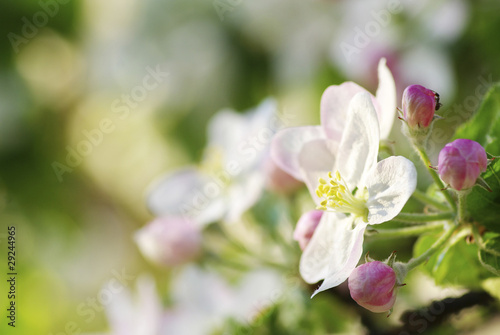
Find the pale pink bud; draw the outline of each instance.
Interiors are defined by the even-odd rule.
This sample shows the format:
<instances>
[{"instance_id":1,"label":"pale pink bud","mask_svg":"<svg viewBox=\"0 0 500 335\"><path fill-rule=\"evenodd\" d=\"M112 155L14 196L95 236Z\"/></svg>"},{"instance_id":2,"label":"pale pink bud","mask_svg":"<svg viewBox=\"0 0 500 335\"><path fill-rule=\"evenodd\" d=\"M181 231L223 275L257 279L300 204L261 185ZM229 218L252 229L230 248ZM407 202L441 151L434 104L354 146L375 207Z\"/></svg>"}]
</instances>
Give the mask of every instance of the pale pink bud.
<instances>
[{"instance_id":1,"label":"pale pink bud","mask_svg":"<svg viewBox=\"0 0 500 335\"><path fill-rule=\"evenodd\" d=\"M479 175L486 170L488 162L485 150L480 144L474 141L466 139L458 139L444 146L439 155L438 166L439 174L442 180L456 190L468 189L474 186Z\"/></svg>"},{"instance_id":2,"label":"pale pink bud","mask_svg":"<svg viewBox=\"0 0 500 335\"><path fill-rule=\"evenodd\" d=\"M311 211L304 213L300 218L296 226L293 236L294 240L298 241L300 247L303 251L305 249L313 235L320 221L324 211L318 210L311 210Z\"/></svg>"},{"instance_id":3,"label":"pale pink bud","mask_svg":"<svg viewBox=\"0 0 500 335\"><path fill-rule=\"evenodd\" d=\"M385 263L378 261L372 261L359 266L352 271L348 279L348 285L351 296L359 305L375 313L380 313L388 311L393 307L396 299L396 275L393 269Z\"/></svg>"},{"instance_id":4,"label":"pale pink bud","mask_svg":"<svg viewBox=\"0 0 500 335\"><path fill-rule=\"evenodd\" d=\"M437 93L420 85L411 85L406 88L403 93L402 105L403 109L403 116L405 120L410 128L428 128L433 119L435 111L439 108L439 97Z\"/></svg>"},{"instance_id":5,"label":"pale pink bud","mask_svg":"<svg viewBox=\"0 0 500 335\"><path fill-rule=\"evenodd\" d=\"M201 233L198 227L193 221L179 217L164 217L162 218L157 218L135 233L134 239L145 258L157 264L167 266L173 266L182 264L190 261L194 259L200 254L201 248Z\"/></svg>"}]
</instances>

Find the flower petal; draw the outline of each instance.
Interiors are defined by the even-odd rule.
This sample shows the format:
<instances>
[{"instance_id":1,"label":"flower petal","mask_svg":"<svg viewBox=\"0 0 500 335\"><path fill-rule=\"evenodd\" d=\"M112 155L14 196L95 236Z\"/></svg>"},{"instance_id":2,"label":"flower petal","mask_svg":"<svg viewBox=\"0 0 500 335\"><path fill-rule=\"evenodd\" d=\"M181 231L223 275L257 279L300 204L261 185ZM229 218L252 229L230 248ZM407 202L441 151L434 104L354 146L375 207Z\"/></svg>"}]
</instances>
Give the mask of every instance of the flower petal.
<instances>
[{"instance_id":1,"label":"flower petal","mask_svg":"<svg viewBox=\"0 0 500 335\"><path fill-rule=\"evenodd\" d=\"M243 213L255 204L259 199L264 189L265 181L265 175L260 171L256 171L250 174L246 174L230 185L227 190L228 194L226 198L227 204L227 212L224 219L230 223L239 221Z\"/></svg>"},{"instance_id":2,"label":"flower petal","mask_svg":"<svg viewBox=\"0 0 500 335\"><path fill-rule=\"evenodd\" d=\"M308 142L303 147L299 155L299 164L302 177L308 188L312 197L316 204L319 204L319 199L316 193L316 189L319 183L319 177L325 178L327 175L333 168L335 164L335 157L333 153L336 151L336 142L322 139Z\"/></svg>"},{"instance_id":3,"label":"flower petal","mask_svg":"<svg viewBox=\"0 0 500 335\"><path fill-rule=\"evenodd\" d=\"M208 125L207 131L208 135L208 143L207 147L219 148L223 153L225 162L235 160L241 163L245 169L248 165L258 163L265 155L267 151L262 149L268 146L271 136L275 133L275 128L272 120L277 110L277 102L273 99L267 99L262 102L254 109L242 114L226 109L219 112L213 116ZM259 148L252 148L257 154L253 159L243 159L245 155L245 151L250 145L250 140L254 138L259 138Z\"/></svg>"},{"instance_id":4,"label":"flower petal","mask_svg":"<svg viewBox=\"0 0 500 335\"><path fill-rule=\"evenodd\" d=\"M152 277L148 275L143 275L137 279L137 294L132 294L128 288L122 287L125 290L121 290L116 293L110 303L105 306L109 324L113 334L134 334L138 333L146 335L159 334L163 318L163 313L160 299L156 290L156 286ZM112 284L111 280L104 288L108 288Z\"/></svg>"},{"instance_id":5,"label":"flower petal","mask_svg":"<svg viewBox=\"0 0 500 335\"><path fill-rule=\"evenodd\" d=\"M328 138L338 141L340 140L344 131L347 113L350 101L358 92L367 92L364 88L352 82L345 82L341 84L329 86L322 95L320 108L321 112L321 124Z\"/></svg>"},{"instance_id":6,"label":"flower petal","mask_svg":"<svg viewBox=\"0 0 500 335\"><path fill-rule=\"evenodd\" d=\"M325 212L322 217L309 243L303 253L300 262L300 272L303 279L308 283L313 284L325 278L329 269L329 265L333 257L343 258L342 254L336 254L335 246L339 245L338 231L348 232L346 228L352 223L352 218L341 213L329 212Z\"/></svg>"},{"instance_id":7,"label":"flower petal","mask_svg":"<svg viewBox=\"0 0 500 335\"><path fill-rule=\"evenodd\" d=\"M326 137L321 126L309 126L305 127L293 127L281 130L274 137L271 144L271 156L275 163L283 170L298 180L303 181L303 178L300 170L299 161L299 155L305 143L315 140L322 139L326 139Z\"/></svg>"},{"instance_id":8,"label":"flower petal","mask_svg":"<svg viewBox=\"0 0 500 335\"><path fill-rule=\"evenodd\" d=\"M397 104L396 97L396 88L394 79L391 72L387 66L385 58L381 58L378 67L379 85L376 94L376 98L379 104L378 118L380 125L380 138L384 139L388 138L392 128L395 117Z\"/></svg>"},{"instance_id":9,"label":"flower petal","mask_svg":"<svg viewBox=\"0 0 500 335\"><path fill-rule=\"evenodd\" d=\"M227 206L222 197L222 187L215 179L201 173L197 169L190 167L175 172L159 180L153 187L147 198L148 207L155 216L184 215L194 220L201 225L209 223L221 219Z\"/></svg>"},{"instance_id":10,"label":"flower petal","mask_svg":"<svg viewBox=\"0 0 500 335\"><path fill-rule=\"evenodd\" d=\"M350 102L346 125L344 133L338 149L337 168L349 187L359 186L362 177L376 164L379 146L379 126L376 113L370 94L365 92L362 92L355 95Z\"/></svg>"},{"instance_id":11,"label":"flower petal","mask_svg":"<svg viewBox=\"0 0 500 335\"><path fill-rule=\"evenodd\" d=\"M393 156L379 162L366 177L366 186L368 190L369 196L367 203L368 211L369 209L368 220L369 224L379 224L393 219L401 210L416 188L417 174L415 167L411 161L401 156Z\"/></svg>"},{"instance_id":12,"label":"flower petal","mask_svg":"<svg viewBox=\"0 0 500 335\"><path fill-rule=\"evenodd\" d=\"M316 232L310 244L314 243L316 254L323 257L322 263L317 263L317 267L320 271L321 277L317 276L312 279L324 279L321 285L313 294L313 296L320 292L339 285L347 279L358 263L363 251L363 244L364 232L367 225L358 218L356 228L350 229L353 222L353 216L345 216L342 220L336 221L330 220L327 222L330 226L322 231ZM306 272L305 267L306 262L301 260L301 274L303 277ZM313 261L315 259L308 254L306 259L310 264L314 264ZM315 237L320 234L324 236L320 238L320 243L313 241ZM306 252L310 249L308 245Z\"/></svg>"}]
</instances>

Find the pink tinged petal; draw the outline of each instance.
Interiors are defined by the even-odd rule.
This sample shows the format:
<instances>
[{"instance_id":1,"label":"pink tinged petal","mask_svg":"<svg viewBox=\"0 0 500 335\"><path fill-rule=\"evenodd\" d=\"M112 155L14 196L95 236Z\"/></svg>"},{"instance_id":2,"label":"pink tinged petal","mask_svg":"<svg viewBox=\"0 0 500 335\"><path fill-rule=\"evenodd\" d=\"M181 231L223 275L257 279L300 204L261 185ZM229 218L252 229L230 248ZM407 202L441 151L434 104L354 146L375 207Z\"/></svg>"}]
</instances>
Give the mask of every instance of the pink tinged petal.
<instances>
[{"instance_id":1,"label":"pink tinged petal","mask_svg":"<svg viewBox=\"0 0 500 335\"><path fill-rule=\"evenodd\" d=\"M324 178L333 168L335 163L335 156L331 153L336 150L331 148L337 143L326 140L315 140L305 144L302 149L299 156L299 163L301 174L316 204L319 205L320 201L316 193L316 189L319 183L319 179L320 177Z\"/></svg>"},{"instance_id":2,"label":"pink tinged petal","mask_svg":"<svg viewBox=\"0 0 500 335\"><path fill-rule=\"evenodd\" d=\"M388 138L392 128L396 113L397 102L396 99L396 87L394 79L391 72L387 66L385 58L381 58L378 65L378 69L379 85L376 94L376 99L380 107L377 109L380 126L380 138L384 139Z\"/></svg>"},{"instance_id":3,"label":"pink tinged petal","mask_svg":"<svg viewBox=\"0 0 500 335\"><path fill-rule=\"evenodd\" d=\"M339 147L337 161L337 168L349 187L359 186L362 177L376 164L379 146L379 126L376 113L369 93L358 93L351 101L349 105L349 112L344 134Z\"/></svg>"},{"instance_id":4,"label":"pink tinged petal","mask_svg":"<svg viewBox=\"0 0 500 335\"><path fill-rule=\"evenodd\" d=\"M309 243L325 211L317 210L311 210L311 211L304 213L300 218L298 222L294 231L293 236L294 240L298 242L301 250L305 249Z\"/></svg>"},{"instance_id":5,"label":"pink tinged petal","mask_svg":"<svg viewBox=\"0 0 500 335\"><path fill-rule=\"evenodd\" d=\"M201 173L195 168L185 168L166 176L155 184L148 196L147 202L150 209L155 216L183 216L195 220L198 224L203 225L221 219L226 211L227 206L222 197L225 186L225 182Z\"/></svg>"},{"instance_id":6,"label":"pink tinged petal","mask_svg":"<svg viewBox=\"0 0 500 335\"><path fill-rule=\"evenodd\" d=\"M392 308L396 299L396 275L393 269L384 263L377 261L361 264L351 274L348 280L348 284L351 296L359 305L373 312L378 313L386 312Z\"/></svg>"},{"instance_id":7,"label":"pink tinged petal","mask_svg":"<svg viewBox=\"0 0 500 335\"><path fill-rule=\"evenodd\" d=\"M328 87L324 92L321 99L321 124L328 138L336 141L340 141L345 128L347 113L351 99L358 93L363 92L367 92L364 88L352 82L345 82L340 85L333 85Z\"/></svg>"},{"instance_id":8,"label":"pink tinged petal","mask_svg":"<svg viewBox=\"0 0 500 335\"><path fill-rule=\"evenodd\" d=\"M297 180L304 181L300 170L299 161L299 155L305 144L311 141L327 138L321 126L308 126L306 127L295 127L284 129L278 132L274 137L271 144L271 157L278 166Z\"/></svg>"},{"instance_id":9,"label":"pink tinged petal","mask_svg":"<svg viewBox=\"0 0 500 335\"><path fill-rule=\"evenodd\" d=\"M415 190L417 179L417 172L412 162L401 156L392 156L379 162L368 174L366 180L366 186L368 190L369 197L367 201L367 207L369 211L368 220L368 224L379 224L393 219L402 209Z\"/></svg>"},{"instance_id":10,"label":"pink tinged petal","mask_svg":"<svg viewBox=\"0 0 500 335\"><path fill-rule=\"evenodd\" d=\"M165 217L156 219L135 233L134 239L143 255L149 260L159 265L166 266L174 266L189 262L194 259L200 254L202 237L198 226L192 221L179 217Z\"/></svg>"},{"instance_id":11,"label":"pink tinged petal","mask_svg":"<svg viewBox=\"0 0 500 335\"><path fill-rule=\"evenodd\" d=\"M328 264L328 270L324 280L319 288L313 293L312 297L313 297L320 292L337 286L344 282L355 268L361 258L363 250L363 245L364 233L367 225L358 218L355 222L356 225L354 229L350 229L353 222L352 215L348 217L350 220L343 223L348 223L348 225L337 225L335 231L335 243L330 246L330 258Z\"/></svg>"},{"instance_id":12,"label":"pink tinged petal","mask_svg":"<svg viewBox=\"0 0 500 335\"><path fill-rule=\"evenodd\" d=\"M320 221L309 243L305 249L301 257L299 270L302 277L307 283L312 284L317 282L323 279L327 276L329 265L333 257L335 263L342 263L342 259L346 258L349 255L341 254L335 255L335 245L341 241L338 231L347 232L347 227L352 224L352 218L342 213L328 212L324 212ZM337 261L336 257L340 258Z\"/></svg>"}]
</instances>

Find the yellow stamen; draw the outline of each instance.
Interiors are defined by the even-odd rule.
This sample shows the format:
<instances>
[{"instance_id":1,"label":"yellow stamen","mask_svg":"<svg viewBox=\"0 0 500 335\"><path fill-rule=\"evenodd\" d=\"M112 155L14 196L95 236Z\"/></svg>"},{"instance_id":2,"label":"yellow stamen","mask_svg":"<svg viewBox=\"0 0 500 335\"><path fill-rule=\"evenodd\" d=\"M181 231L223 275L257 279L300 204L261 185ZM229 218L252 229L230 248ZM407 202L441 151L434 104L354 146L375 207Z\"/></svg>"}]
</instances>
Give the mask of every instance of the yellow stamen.
<instances>
[{"instance_id":1,"label":"yellow stamen","mask_svg":"<svg viewBox=\"0 0 500 335\"><path fill-rule=\"evenodd\" d=\"M350 190L338 171L336 171L334 179L331 172L328 173L328 181L322 178L319 178L319 184L316 190L316 194L321 200L320 204L317 209L334 211L353 214L354 216L363 218L364 221L367 222L368 210L366 206L367 195L365 190L353 194Z\"/></svg>"}]
</instances>

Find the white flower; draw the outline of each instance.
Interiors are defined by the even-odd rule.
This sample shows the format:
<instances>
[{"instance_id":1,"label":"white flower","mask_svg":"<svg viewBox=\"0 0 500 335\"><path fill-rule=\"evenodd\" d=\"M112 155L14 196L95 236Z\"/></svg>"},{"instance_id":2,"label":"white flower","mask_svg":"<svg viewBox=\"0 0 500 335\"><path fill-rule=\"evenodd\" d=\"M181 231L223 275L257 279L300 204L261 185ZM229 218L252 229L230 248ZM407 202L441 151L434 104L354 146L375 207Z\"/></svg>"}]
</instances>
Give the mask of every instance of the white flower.
<instances>
[{"instance_id":1,"label":"white flower","mask_svg":"<svg viewBox=\"0 0 500 335\"><path fill-rule=\"evenodd\" d=\"M171 287L173 306L166 321L165 331L161 334L170 335L205 335L212 334L214 330L223 325L225 319L232 318L241 321L248 322L263 309L275 303L277 294L281 292L283 285L281 276L273 270L255 270L244 275L236 285L230 284L223 278L215 273L192 266L185 268L173 282Z\"/></svg>"},{"instance_id":2,"label":"white flower","mask_svg":"<svg viewBox=\"0 0 500 335\"><path fill-rule=\"evenodd\" d=\"M214 221L223 220L231 222L238 220L243 212L248 209L258 200L265 185L266 178L263 172L263 167L268 154L269 143L280 122L276 115L276 102L269 99L263 102L254 110L244 114L237 113L229 110L224 110L216 114L211 121L208 128L208 143L204 153L204 160L200 167L186 167L163 178L153 189L149 195L148 202L149 207L156 216L185 216L200 225L204 225Z\"/></svg>"},{"instance_id":3,"label":"white flower","mask_svg":"<svg viewBox=\"0 0 500 335\"><path fill-rule=\"evenodd\" d=\"M128 288L121 287L119 290L110 289L114 294L109 303L105 305L105 310L108 321L110 332L104 333L89 333L86 335L135 335L139 334L144 335L155 335L168 334L164 332L165 314L159 297L156 291L156 286L151 276L141 276L137 281L137 292L134 296ZM111 287L111 281L105 288Z\"/></svg>"},{"instance_id":4,"label":"white flower","mask_svg":"<svg viewBox=\"0 0 500 335\"><path fill-rule=\"evenodd\" d=\"M242 322L249 322L264 309L276 303L277 297L283 293L283 278L277 272L267 269L258 269L245 274L236 284L230 283L216 273L193 266L187 266L173 279L170 290L172 303L172 307L165 310L158 295L154 281L151 276L145 275L138 278L136 294L132 294L128 288L123 288L115 293L105 309L110 331L105 333L87 333L86 335L210 335L218 328L222 326L227 318L232 318Z\"/></svg>"},{"instance_id":5,"label":"white flower","mask_svg":"<svg viewBox=\"0 0 500 335\"><path fill-rule=\"evenodd\" d=\"M372 67L381 56L387 57L395 74L399 94L406 86L416 83L433 88L443 96L453 96L456 89L455 71L447 48L435 47L437 46L448 45L461 36L471 16L470 4L463 0L445 0L438 3L432 0L410 1L397 1L377 0L368 2L361 0L342 1L337 10L341 18L330 44L330 61L346 77L361 81L372 81ZM394 19L399 16L407 18L405 23ZM377 34L372 34L371 29L379 29ZM407 28L410 33L402 33ZM407 48L408 44L416 47Z\"/></svg>"},{"instance_id":6,"label":"white flower","mask_svg":"<svg viewBox=\"0 0 500 335\"><path fill-rule=\"evenodd\" d=\"M357 93L368 92L360 86L352 82L345 83L328 87L324 92L321 99L321 125L288 128L281 131L274 138L271 147L271 154L278 166L298 180L305 181L302 168L299 164L299 157L307 151L309 146L322 147L321 156L315 158L314 162L309 164L324 165L328 172L331 169L336 151L345 129L347 112L350 101ZM378 64L379 86L375 96L369 94L378 116L381 138L385 139L389 136L396 114L396 92L394 80L390 71L386 65L386 60L382 58Z\"/></svg>"},{"instance_id":7,"label":"white flower","mask_svg":"<svg viewBox=\"0 0 500 335\"><path fill-rule=\"evenodd\" d=\"M332 153L322 142L314 141L306 144L299 157L298 162L303 178L310 187L311 193L318 207L326 211L302 256L300 264L300 273L306 282L313 283L325 279L316 293L338 285L347 279L352 270L356 267L362 253L363 235L367 225L379 224L393 219L401 210L408 199L416 188L416 171L413 163L403 157L390 157L377 163L379 140L379 129L376 111L373 105L371 96L367 93L362 92L355 95L349 104L345 129L336 154Z\"/></svg>"}]
</instances>

